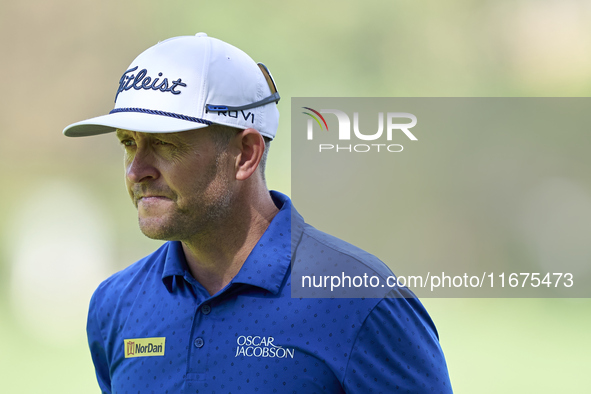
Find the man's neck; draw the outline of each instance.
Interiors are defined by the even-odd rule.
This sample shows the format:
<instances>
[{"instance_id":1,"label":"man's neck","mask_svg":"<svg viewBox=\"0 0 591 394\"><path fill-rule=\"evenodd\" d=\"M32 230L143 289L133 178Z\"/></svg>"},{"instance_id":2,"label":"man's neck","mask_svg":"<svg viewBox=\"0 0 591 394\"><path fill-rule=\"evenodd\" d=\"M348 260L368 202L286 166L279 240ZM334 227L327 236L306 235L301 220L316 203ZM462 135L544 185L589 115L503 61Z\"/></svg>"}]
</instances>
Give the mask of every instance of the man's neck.
<instances>
[{"instance_id":1,"label":"man's neck","mask_svg":"<svg viewBox=\"0 0 591 394\"><path fill-rule=\"evenodd\" d=\"M236 275L240 270L246 259L268 227L271 221L278 211L269 194L266 190L266 195L259 200L255 199L249 201L258 201L258 204L238 204L233 213L224 224L219 226L214 233L195 239L182 241L182 245L189 269L192 275L211 295L215 294L225 287Z\"/></svg>"}]
</instances>

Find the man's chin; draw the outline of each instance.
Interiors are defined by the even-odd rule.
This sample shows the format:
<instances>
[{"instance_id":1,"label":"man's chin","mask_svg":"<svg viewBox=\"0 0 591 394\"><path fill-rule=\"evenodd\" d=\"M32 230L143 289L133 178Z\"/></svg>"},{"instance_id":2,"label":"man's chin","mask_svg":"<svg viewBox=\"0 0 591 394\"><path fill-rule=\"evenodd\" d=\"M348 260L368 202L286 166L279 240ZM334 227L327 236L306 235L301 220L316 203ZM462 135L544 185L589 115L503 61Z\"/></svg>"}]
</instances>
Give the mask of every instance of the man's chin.
<instances>
[{"instance_id":1,"label":"man's chin","mask_svg":"<svg viewBox=\"0 0 591 394\"><path fill-rule=\"evenodd\" d=\"M147 237L156 240L161 240L168 241L179 240L178 231L169 224L168 224L161 218L145 218L139 217L139 226L142 233Z\"/></svg>"},{"instance_id":2,"label":"man's chin","mask_svg":"<svg viewBox=\"0 0 591 394\"><path fill-rule=\"evenodd\" d=\"M173 241L178 240L177 238L171 235L164 232L152 231L141 228L140 229L145 236L149 238L154 240L169 241Z\"/></svg>"}]
</instances>

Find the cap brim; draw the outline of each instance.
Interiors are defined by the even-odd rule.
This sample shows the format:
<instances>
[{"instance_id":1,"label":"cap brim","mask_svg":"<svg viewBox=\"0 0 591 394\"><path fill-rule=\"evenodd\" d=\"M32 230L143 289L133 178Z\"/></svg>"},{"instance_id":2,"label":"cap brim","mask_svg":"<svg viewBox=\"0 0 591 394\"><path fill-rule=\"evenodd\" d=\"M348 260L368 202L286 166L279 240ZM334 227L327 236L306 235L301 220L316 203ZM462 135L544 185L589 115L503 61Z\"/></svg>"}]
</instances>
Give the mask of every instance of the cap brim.
<instances>
[{"instance_id":1,"label":"cap brim","mask_svg":"<svg viewBox=\"0 0 591 394\"><path fill-rule=\"evenodd\" d=\"M149 133L170 133L179 132L203 128L208 126L207 124L169 117L152 114L122 112L110 114L89 119L69 125L63 131L64 135L70 137L82 137L103 134L113 132L118 129Z\"/></svg>"}]
</instances>

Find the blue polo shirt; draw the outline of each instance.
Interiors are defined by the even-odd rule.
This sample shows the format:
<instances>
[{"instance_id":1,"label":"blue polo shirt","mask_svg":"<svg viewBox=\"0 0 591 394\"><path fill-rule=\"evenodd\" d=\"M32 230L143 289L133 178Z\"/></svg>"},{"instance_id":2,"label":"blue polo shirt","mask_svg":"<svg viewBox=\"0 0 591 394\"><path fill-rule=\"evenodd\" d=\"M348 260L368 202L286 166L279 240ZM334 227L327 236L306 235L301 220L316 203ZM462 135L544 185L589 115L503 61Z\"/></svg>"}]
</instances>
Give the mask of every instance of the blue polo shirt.
<instances>
[{"instance_id":1,"label":"blue polo shirt","mask_svg":"<svg viewBox=\"0 0 591 394\"><path fill-rule=\"evenodd\" d=\"M98 288L91 299L87 325L88 339L99 385L103 393L217 393L452 393L445 361L434 324L417 298L291 298L292 254L298 256L298 264L307 265L306 255L317 256L329 250L335 255L360 262L363 257L358 248L320 232L307 224L292 206L288 197L276 192L270 192L280 210L246 260L239 272L224 289L212 296L190 275L180 242L167 242L155 252L105 280ZM386 266L369 254L371 258L362 263L378 272L389 272Z\"/></svg>"}]
</instances>

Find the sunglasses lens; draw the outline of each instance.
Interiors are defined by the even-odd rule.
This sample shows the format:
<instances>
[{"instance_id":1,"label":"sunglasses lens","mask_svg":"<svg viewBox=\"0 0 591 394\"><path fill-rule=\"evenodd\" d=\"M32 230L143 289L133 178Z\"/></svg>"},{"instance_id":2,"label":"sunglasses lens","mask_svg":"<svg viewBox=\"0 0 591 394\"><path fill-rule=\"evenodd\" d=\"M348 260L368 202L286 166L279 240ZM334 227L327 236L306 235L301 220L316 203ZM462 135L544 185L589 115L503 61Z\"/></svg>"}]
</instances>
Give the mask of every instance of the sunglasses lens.
<instances>
[{"instance_id":1,"label":"sunglasses lens","mask_svg":"<svg viewBox=\"0 0 591 394\"><path fill-rule=\"evenodd\" d=\"M257 63L266 80L268 85L271 92L271 95L263 99L256 102L240 106L217 105L209 104L205 104L206 110L208 112L210 111L215 112L236 111L248 109L257 107L271 103L275 102L276 104L280 101L280 96L278 92L274 81L267 67L261 63Z\"/></svg>"},{"instance_id":2,"label":"sunglasses lens","mask_svg":"<svg viewBox=\"0 0 591 394\"><path fill-rule=\"evenodd\" d=\"M262 63L258 63L258 65L261 70L261 71L265 77L272 94L273 94L277 93L277 89L274 81L267 67Z\"/></svg>"}]
</instances>

